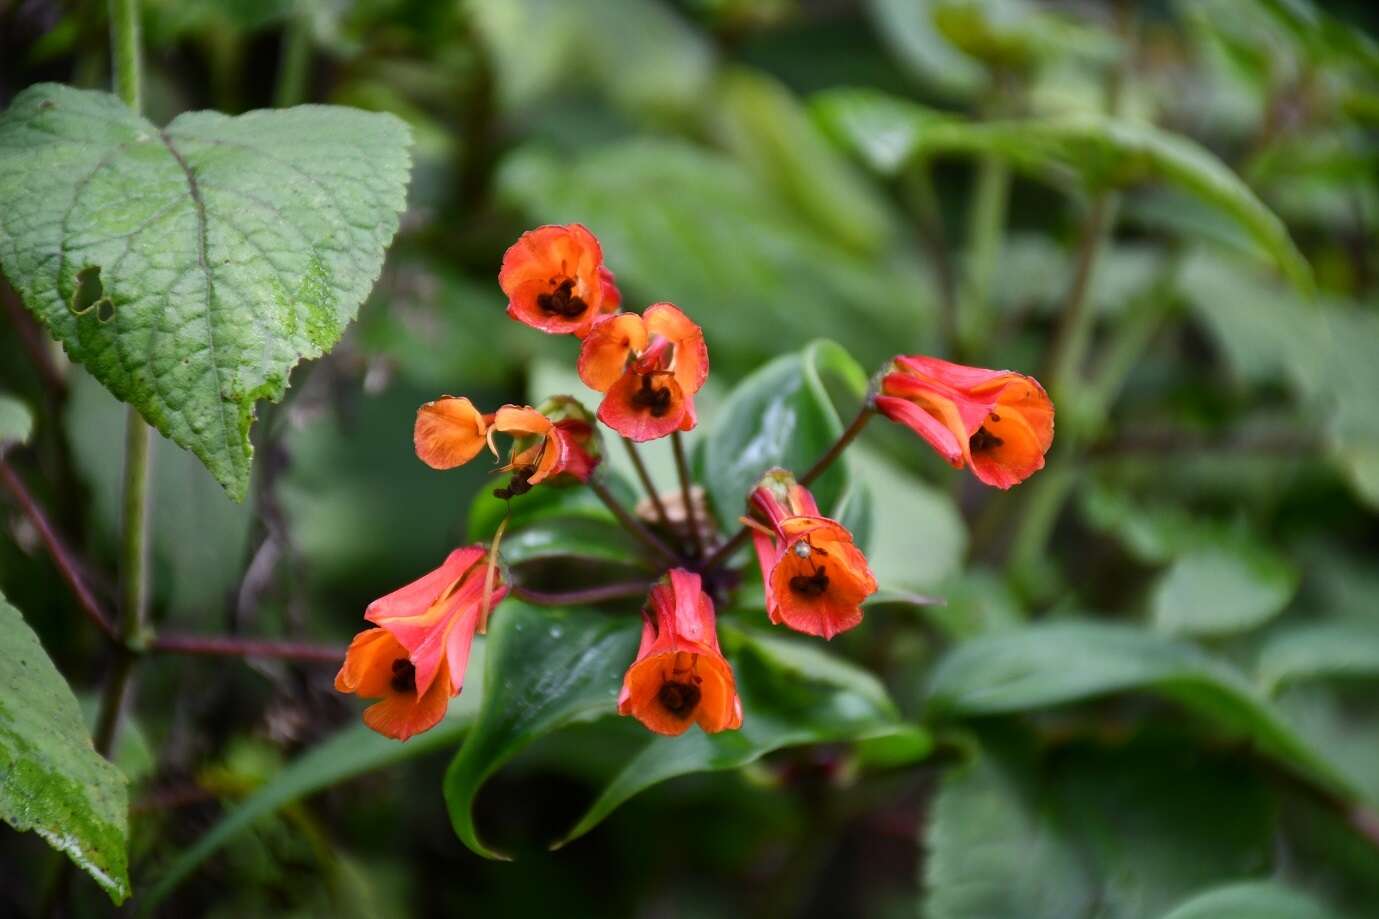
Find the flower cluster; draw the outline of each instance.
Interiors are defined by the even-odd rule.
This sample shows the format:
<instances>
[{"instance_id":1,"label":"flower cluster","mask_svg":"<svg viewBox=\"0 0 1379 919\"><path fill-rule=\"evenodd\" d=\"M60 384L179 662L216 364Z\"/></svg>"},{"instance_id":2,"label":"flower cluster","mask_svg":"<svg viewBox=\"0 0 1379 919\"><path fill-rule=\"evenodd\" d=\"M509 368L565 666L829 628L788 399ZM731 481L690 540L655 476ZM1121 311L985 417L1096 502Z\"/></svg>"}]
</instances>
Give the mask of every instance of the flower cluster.
<instances>
[{"instance_id":1,"label":"flower cluster","mask_svg":"<svg viewBox=\"0 0 1379 919\"><path fill-rule=\"evenodd\" d=\"M660 512L660 532L627 512L599 482L600 423L623 437L635 458L635 445L692 430L698 421L693 400L709 374L708 350L701 327L671 302L655 302L640 313L622 310L622 298L593 233L578 224L540 227L522 235L504 256L499 278L510 318L547 333L578 338L577 374L602 399L595 415L572 396L558 394L537 407L508 404L486 414L465 397L444 396L419 407L413 432L416 455L430 467L445 471L470 462L488 447L511 478L493 494L509 502L537 486L589 485L627 529L667 564L664 576L647 589L640 647L624 678L617 709L658 733L676 735L696 724L709 733L740 728L744 713L732 667L720 648L714 600L705 584L731 584L735 578L711 580L750 536L760 568L769 621L825 640L858 625L877 583L864 554L844 524L823 515L807 487L877 413L912 429L955 468L968 467L982 483L1006 490L1041 468L1053 437L1053 406L1037 380L1019 373L967 367L927 356L896 356L880 374L857 419L818 463L800 477L782 468L769 469L747 496L741 531L726 540L698 524L684 463L680 463L688 537L669 520L659 496L649 495ZM458 548L433 572L369 605L364 618L373 625L354 638L335 683L338 690L378 701L364 712L366 724L401 741L436 724L461 688L474 635L485 631L488 615L512 589L534 603L538 594L508 583L495 542ZM500 434L512 439L504 462L494 438ZM665 545L679 538L684 542L680 552Z\"/></svg>"}]
</instances>

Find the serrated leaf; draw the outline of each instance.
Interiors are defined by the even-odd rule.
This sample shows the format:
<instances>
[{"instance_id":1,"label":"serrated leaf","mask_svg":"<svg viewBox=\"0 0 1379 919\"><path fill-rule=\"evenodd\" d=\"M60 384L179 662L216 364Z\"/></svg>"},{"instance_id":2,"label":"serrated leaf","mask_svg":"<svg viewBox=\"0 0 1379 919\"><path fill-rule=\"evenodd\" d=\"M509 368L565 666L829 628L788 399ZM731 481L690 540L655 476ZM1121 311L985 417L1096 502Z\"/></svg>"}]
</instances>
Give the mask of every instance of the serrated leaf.
<instances>
[{"instance_id":1,"label":"serrated leaf","mask_svg":"<svg viewBox=\"0 0 1379 919\"><path fill-rule=\"evenodd\" d=\"M652 785L686 774L739 768L781 748L806 744L892 738L907 742L909 762L921 758L933 746L926 733L905 723L876 677L821 649L816 643L724 627L719 633L733 668L745 715L741 729L709 735L696 730L678 737L655 737L608 781L593 804L559 845L563 845L587 833L624 802Z\"/></svg>"},{"instance_id":2,"label":"serrated leaf","mask_svg":"<svg viewBox=\"0 0 1379 919\"><path fill-rule=\"evenodd\" d=\"M1292 598L1298 586L1298 573L1283 560L1270 553L1250 551L1241 547L1218 545L1197 548L1179 556L1154 587L1151 604L1155 626L1164 632L1193 635L1220 635L1245 631L1263 624L1281 612Z\"/></svg>"},{"instance_id":3,"label":"serrated leaf","mask_svg":"<svg viewBox=\"0 0 1379 919\"><path fill-rule=\"evenodd\" d=\"M1182 189L1239 224L1296 287L1310 292L1313 286L1311 269L1282 222L1235 173L1208 150L1187 137L1144 124L1084 112L1047 118L977 122L942 115L873 90L840 89L822 93L813 100L814 111L827 131L844 144L863 153L874 166L894 172L916 157L943 155L994 155L1007 158L1017 167L1045 176L1072 177L1091 188L1125 188L1152 181L1163 182Z\"/></svg>"},{"instance_id":4,"label":"serrated leaf","mask_svg":"<svg viewBox=\"0 0 1379 919\"><path fill-rule=\"evenodd\" d=\"M0 393L0 444L11 443L25 444L32 433L33 419L32 414L28 407L18 399L7 394Z\"/></svg>"},{"instance_id":5,"label":"serrated leaf","mask_svg":"<svg viewBox=\"0 0 1379 919\"><path fill-rule=\"evenodd\" d=\"M1330 919L1335 913L1305 893L1272 881L1247 881L1220 886L1198 894L1178 905L1164 915L1162 919Z\"/></svg>"},{"instance_id":6,"label":"serrated leaf","mask_svg":"<svg viewBox=\"0 0 1379 919\"><path fill-rule=\"evenodd\" d=\"M743 380L727 397L707 430L699 460L699 479L704 483L720 523L729 530L744 511L747 494L769 468L779 466L801 475L828 450L844 428L822 379L825 372L835 376L847 389L859 395L866 391L866 374L844 349L830 341L818 341L798 353L782 355ZM846 457L835 464L810 487L824 513L831 513L848 481Z\"/></svg>"},{"instance_id":7,"label":"serrated leaf","mask_svg":"<svg viewBox=\"0 0 1379 919\"><path fill-rule=\"evenodd\" d=\"M993 919L1010 916L1045 919L1095 915L1115 919L1159 919L1163 911L1204 886L1266 872L1272 857L1275 819L1272 798L1258 776L1225 757L1197 752L1176 738L1143 738L1105 750L1079 743L1062 744L1044 758L1008 743L987 743L975 763L949 772L940 789L926 836L926 900L923 915L936 919Z\"/></svg>"},{"instance_id":8,"label":"serrated leaf","mask_svg":"<svg viewBox=\"0 0 1379 919\"><path fill-rule=\"evenodd\" d=\"M194 845L182 852L162 872L139 906L148 914L195 871L198 866L260 818L316 792L365 773L384 768L452 745L467 732L482 704L482 678L485 656L485 640L478 638L470 654L467 687L452 703L444 719L434 728L403 743L380 735L361 723L344 728L301 755L199 837Z\"/></svg>"},{"instance_id":9,"label":"serrated leaf","mask_svg":"<svg viewBox=\"0 0 1379 919\"><path fill-rule=\"evenodd\" d=\"M0 818L19 831L34 831L94 879L117 905L129 896L126 780L122 772L93 749L77 700L18 611L0 595L0 777Z\"/></svg>"},{"instance_id":10,"label":"serrated leaf","mask_svg":"<svg viewBox=\"0 0 1379 919\"><path fill-rule=\"evenodd\" d=\"M473 851L488 858L505 858L481 842L472 816L473 801L486 779L517 753L538 738L565 726L613 713L623 674L634 658L641 624L636 617L611 617L584 609L539 609L508 599L495 611L488 635L483 708L466 742L448 768L444 782L445 801L457 836Z\"/></svg>"},{"instance_id":11,"label":"serrated leaf","mask_svg":"<svg viewBox=\"0 0 1379 919\"><path fill-rule=\"evenodd\" d=\"M946 655L932 673L928 705L936 716L965 717L1029 711L1126 691L1149 691L1175 700L1215 722L1221 732L1244 736L1254 741L1264 752L1343 795L1354 798L1357 791L1330 760L1314 749L1237 670L1194 647L1128 626L1084 621L1064 621L1039 624L967 641Z\"/></svg>"},{"instance_id":12,"label":"serrated leaf","mask_svg":"<svg viewBox=\"0 0 1379 919\"><path fill-rule=\"evenodd\" d=\"M0 265L27 305L76 360L174 442L196 454L233 497L244 497L252 454L248 434L258 398L281 399L293 365L333 347L375 280L403 209L409 168L407 127L394 117L320 105L230 117L209 111L182 114L161 131L108 94L43 83L21 92L0 119Z\"/></svg>"}]
</instances>

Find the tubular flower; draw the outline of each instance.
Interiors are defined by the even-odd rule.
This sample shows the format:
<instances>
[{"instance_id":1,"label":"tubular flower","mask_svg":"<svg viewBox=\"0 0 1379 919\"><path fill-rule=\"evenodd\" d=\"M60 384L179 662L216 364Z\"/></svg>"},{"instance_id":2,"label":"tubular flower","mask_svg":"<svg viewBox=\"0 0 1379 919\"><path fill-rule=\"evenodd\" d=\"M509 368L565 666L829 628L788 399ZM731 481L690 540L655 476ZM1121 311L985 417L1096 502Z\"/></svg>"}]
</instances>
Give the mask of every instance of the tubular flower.
<instances>
[{"instance_id":1,"label":"tubular flower","mask_svg":"<svg viewBox=\"0 0 1379 919\"><path fill-rule=\"evenodd\" d=\"M884 375L874 405L885 416L914 430L956 469L969 465L980 482L1006 490L1041 469L1054 435L1054 406L1041 385L1034 378L1011 371L979 369L924 356L898 356Z\"/></svg>"},{"instance_id":2,"label":"tubular flower","mask_svg":"<svg viewBox=\"0 0 1379 919\"><path fill-rule=\"evenodd\" d=\"M344 663L335 680L336 690L369 699L382 699L365 710L363 720L373 731L398 740L405 740L434 726L445 714L449 700L455 694L448 670L440 674L425 692L418 693L414 667L407 651L385 628L371 628L358 633L350 643Z\"/></svg>"},{"instance_id":3,"label":"tubular flower","mask_svg":"<svg viewBox=\"0 0 1379 919\"><path fill-rule=\"evenodd\" d=\"M500 286L509 299L507 310L509 316L532 327L551 333L570 334L583 338L600 315L617 310L621 298L612 272L604 266L601 248L596 237L580 223L566 226L547 225L525 232L505 253L499 275Z\"/></svg>"},{"instance_id":4,"label":"tubular flower","mask_svg":"<svg viewBox=\"0 0 1379 919\"><path fill-rule=\"evenodd\" d=\"M486 605L484 596L488 566L482 562L489 555L485 546L478 544L454 550L438 569L370 604L364 618L380 627L362 632L353 640L335 683L337 690L384 700L365 711L365 722L375 730L401 741L433 726L443 717L448 700L461 691L475 631L481 629L484 611L500 602L508 591L500 576L495 578Z\"/></svg>"},{"instance_id":5,"label":"tubular flower","mask_svg":"<svg viewBox=\"0 0 1379 919\"><path fill-rule=\"evenodd\" d=\"M813 496L786 471L777 469L770 471L749 497L749 506L769 523L769 530L754 528L753 537L765 587L768 615L773 623L783 623L794 630L828 639L859 624L863 618L861 603L878 588L863 553L854 545L851 533L837 521L821 516Z\"/></svg>"},{"instance_id":6,"label":"tubular flower","mask_svg":"<svg viewBox=\"0 0 1379 919\"><path fill-rule=\"evenodd\" d=\"M598 410L598 418L620 434L640 443L681 430L692 430L697 420L692 399L705 382L709 367L707 348L701 328L671 303L655 303L642 314L622 313L601 319L583 340L578 363L579 376L589 387L606 394Z\"/></svg>"},{"instance_id":7,"label":"tubular flower","mask_svg":"<svg viewBox=\"0 0 1379 919\"><path fill-rule=\"evenodd\" d=\"M513 471L513 479L500 496L507 498L527 492L532 486L546 482L561 484L587 481L600 460L596 428L592 417L575 398L564 396L552 397L539 409L525 406L505 405L492 414L482 415L467 399L447 396L420 406L414 431L414 441L418 457L435 469L450 469L470 461L487 445L496 452L491 439L499 432L515 438L504 471Z\"/></svg>"},{"instance_id":8,"label":"tubular flower","mask_svg":"<svg viewBox=\"0 0 1379 919\"><path fill-rule=\"evenodd\" d=\"M653 586L644 615L644 624L638 656L627 672L618 702L619 714L634 716L653 732L669 735L682 735L695 722L708 734L741 727L742 709L731 668L719 649L712 600L702 591L700 575L676 567L668 573L668 581Z\"/></svg>"}]
</instances>

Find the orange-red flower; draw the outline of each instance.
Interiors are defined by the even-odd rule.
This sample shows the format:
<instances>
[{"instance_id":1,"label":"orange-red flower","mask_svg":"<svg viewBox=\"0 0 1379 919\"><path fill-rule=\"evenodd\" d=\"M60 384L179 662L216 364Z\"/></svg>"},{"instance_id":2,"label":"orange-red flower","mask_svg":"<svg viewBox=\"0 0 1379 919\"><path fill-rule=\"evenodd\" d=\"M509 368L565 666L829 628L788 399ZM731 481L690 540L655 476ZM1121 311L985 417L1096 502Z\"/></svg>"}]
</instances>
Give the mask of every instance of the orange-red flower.
<instances>
[{"instance_id":1,"label":"orange-red flower","mask_svg":"<svg viewBox=\"0 0 1379 919\"><path fill-rule=\"evenodd\" d=\"M771 470L749 497L749 505L769 524L769 532L754 528L753 537L765 587L768 615L773 623L783 623L794 630L828 639L862 622L862 602L878 588L863 553L855 546L850 532L838 522L822 516L812 495L785 470Z\"/></svg>"},{"instance_id":2,"label":"orange-red flower","mask_svg":"<svg viewBox=\"0 0 1379 919\"><path fill-rule=\"evenodd\" d=\"M661 437L678 430L691 430L697 421L692 398L704 384L709 368L707 348L701 328L671 303L655 303L642 314L622 313L601 319L583 340L577 368L584 383L606 394L598 410L598 418L620 434L639 442Z\"/></svg>"},{"instance_id":3,"label":"orange-red flower","mask_svg":"<svg viewBox=\"0 0 1379 919\"><path fill-rule=\"evenodd\" d=\"M898 356L884 375L874 404L887 417L914 430L956 469L968 464L979 481L1006 490L1041 469L1054 435L1054 406L1041 385L1031 377L1016 372L980 369L925 356Z\"/></svg>"},{"instance_id":4,"label":"orange-red flower","mask_svg":"<svg viewBox=\"0 0 1379 919\"><path fill-rule=\"evenodd\" d=\"M507 590L498 571L489 585L486 547L478 544L454 550L436 570L370 604L364 618L382 628L366 629L353 639L335 682L337 690L383 700L365 711L364 721L377 732L402 740L433 727L444 715L448 700L461 691L475 631L482 629L484 612L501 602ZM492 588L486 601L484 594L487 586Z\"/></svg>"},{"instance_id":5,"label":"orange-red flower","mask_svg":"<svg viewBox=\"0 0 1379 919\"><path fill-rule=\"evenodd\" d=\"M576 399L566 396L552 397L538 409L526 406L504 405L496 412L484 416L467 398L446 396L419 407L414 432L414 444L418 457L435 469L449 469L471 461L487 444L491 447L494 433L505 433L515 438L504 471L514 472L505 497L525 493L530 487L545 482L556 484L587 481L599 461L598 435L591 416Z\"/></svg>"},{"instance_id":6,"label":"orange-red flower","mask_svg":"<svg viewBox=\"0 0 1379 919\"><path fill-rule=\"evenodd\" d=\"M712 601L702 590L700 575L676 567L668 573L668 580L653 586L644 615L644 624L638 656L627 672L618 702L619 714L634 716L653 732L669 735L681 735L695 722L708 734L741 727L742 711L731 667L720 651Z\"/></svg>"},{"instance_id":7,"label":"orange-red flower","mask_svg":"<svg viewBox=\"0 0 1379 919\"><path fill-rule=\"evenodd\" d=\"M617 309L621 299L612 272L604 266L601 248L596 237L580 223L566 226L547 225L525 232L505 253L499 275L499 285L509 298L507 310L509 317L546 332L584 337L599 316Z\"/></svg>"}]
</instances>

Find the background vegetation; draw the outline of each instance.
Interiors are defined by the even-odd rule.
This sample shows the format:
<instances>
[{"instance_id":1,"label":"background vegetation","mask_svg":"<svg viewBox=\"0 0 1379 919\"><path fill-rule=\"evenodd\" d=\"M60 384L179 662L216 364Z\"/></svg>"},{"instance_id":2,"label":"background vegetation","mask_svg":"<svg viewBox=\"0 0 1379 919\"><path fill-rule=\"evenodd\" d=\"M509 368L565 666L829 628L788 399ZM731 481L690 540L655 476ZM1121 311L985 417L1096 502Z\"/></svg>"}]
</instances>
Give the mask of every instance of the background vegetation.
<instances>
[{"instance_id":1,"label":"background vegetation","mask_svg":"<svg viewBox=\"0 0 1379 919\"><path fill-rule=\"evenodd\" d=\"M860 628L821 650L758 638L763 615L750 584L727 617L736 665L761 717L736 751L688 737L672 752L606 712L605 686L534 698L523 688L589 654L631 657L609 611L544 614L514 604L442 728L402 746L368 734L325 663L151 655L115 759L129 779L132 902L171 915L545 913L568 915L1294 916L1370 914L1379 898L1379 408L1379 21L1369 4L1291 0L1091 3L952 0L235 0L146 0L144 113L159 126L181 113L325 102L396 114L412 129L408 206L376 286L337 348L297 368L283 402L260 405L248 499L235 504L195 457L161 438L154 445L153 620L158 629L344 643L367 602L435 565L452 545L490 535L496 520L480 465L439 475L412 456L414 408L444 391L491 405L580 388L566 344L505 320L495 274L503 250L525 227L578 220L597 232L630 304L672 299L706 327L714 368L693 442L721 519L737 514L724 458L764 435L742 419L848 416L857 377L899 351L1038 374L1058 405L1058 436L1045 471L1005 494L953 473L902 429L873 423L847 476L827 486L870 554L885 593ZM27 440L4 457L79 553L101 602L115 604L124 413L111 394L51 343L12 289L0 283L0 440ZM21 505L0 502L0 585L92 717L114 659L85 621ZM104 3L0 2L0 104L40 80L106 89L111 71ZM101 915L111 907L95 884L65 876L42 838L0 832L0 913L36 914L66 886L72 915ZM515 558L549 581L627 561L597 513L577 503L542 513ZM939 594L946 605L914 607L904 593ZM482 859L465 846L514 854L511 865ZM654 449L657 479L671 487L670 459ZM552 853L574 827L589 834Z\"/></svg>"}]
</instances>

